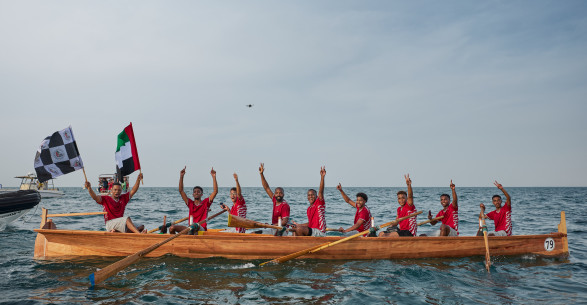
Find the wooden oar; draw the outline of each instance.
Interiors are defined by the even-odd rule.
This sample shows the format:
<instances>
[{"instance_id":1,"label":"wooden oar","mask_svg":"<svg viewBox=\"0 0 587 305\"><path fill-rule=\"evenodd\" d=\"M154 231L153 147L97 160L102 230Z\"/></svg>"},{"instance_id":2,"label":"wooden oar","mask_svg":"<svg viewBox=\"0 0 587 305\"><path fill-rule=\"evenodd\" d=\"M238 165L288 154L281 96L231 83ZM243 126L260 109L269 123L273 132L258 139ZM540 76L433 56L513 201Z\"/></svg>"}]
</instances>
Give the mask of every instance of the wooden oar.
<instances>
[{"instance_id":1,"label":"wooden oar","mask_svg":"<svg viewBox=\"0 0 587 305\"><path fill-rule=\"evenodd\" d=\"M167 222L166 227L170 227L172 225L180 223L188 219L190 217L185 217L172 223L168 223ZM162 229L162 226L157 228L149 230L148 233L151 233Z\"/></svg>"},{"instance_id":2,"label":"wooden oar","mask_svg":"<svg viewBox=\"0 0 587 305\"><path fill-rule=\"evenodd\" d=\"M120 271L137 261L144 256L149 253L168 242L176 238L181 235L188 233L190 230L198 228L202 224L212 219L225 212L225 210L223 210L197 223L168 238L163 241L153 245L147 248L137 252L127 257L93 273L89 276L90 282L92 287L102 282L111 276L115 275Z\"/></svg>"},{"instance_id":3,"label":"wooden oar","mask_svg":"<svg viewBox=\"0 0 587 305\"><path fill-rule=\"evenodd\" d=\"M282 263L295 258L308 254L316 252L321 250L335 245L361 236L370 233L372 229L369 229L345 238L341 239L337 241L327 243L319 245L296 252L291 254L274 259L260 264L260 266L270 263ZM375 230L378 230L388 226L395 225L404 220L409 218L414 217L422 213L424 211L420 211L409 215L384 224L379 226L375 227Z\"/></svg>"},{"instance_id":4,"label":"wooden oar","mask_svg":"<svg viewBox=\"0 0 587 305\"><path fill-rule=\"evenodd\" d=\"M248 219L237 216L230 214L228 216L228 226L231 227L248 228L246 229L255 228L270 228L280 230L283 228L280 226L271 225L262 223Z\"/></svg>"},{"instance_id":5,"label":"wooden oar","mask_svg":"<svg viewBox=\"0 0 587 305\"><path fill-rule=\"evenodd\" d=\"M424 224L430 223L430 222L439 220L444 218L444 216L440 216L438 217L424 221L421 222L416 225L420 226Z\"/></svg>"},{"instance_id":6,"label":"wooden oar","mask_svg":"<svg viewBox=\"0 0 587 305\"><path fill-rule=\"evenodd\" d=\"M484 215L483 210L480 214L480 220L479 220L481 228L483 232L486 251L485 258L486 259L485 264L487 271L490 272L490 264L491 266L488 240L487 229Z\"/></svg>"}]
</instances>

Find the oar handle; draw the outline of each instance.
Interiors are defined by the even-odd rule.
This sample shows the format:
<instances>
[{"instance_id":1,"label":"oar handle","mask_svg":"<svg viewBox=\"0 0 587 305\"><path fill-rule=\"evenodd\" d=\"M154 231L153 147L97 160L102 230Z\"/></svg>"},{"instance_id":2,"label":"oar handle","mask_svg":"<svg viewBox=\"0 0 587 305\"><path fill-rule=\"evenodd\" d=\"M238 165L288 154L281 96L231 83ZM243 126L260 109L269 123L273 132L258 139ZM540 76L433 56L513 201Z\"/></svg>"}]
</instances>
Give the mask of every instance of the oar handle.
<instances>
[{"instance_id":1,"label":"oar handle","mask_svg":"<svg viewBox=\"0 0 587 305\"><path fill-rule=\"evenodd\" d=\"M424 211L420 211L415 213L408 215L374 228L372 228L334 242L331 242L311 247L294 253L271 260L260 264L260 266L270 263L280 263L302 256L307 254L316 252L328 247L353 239L357 237L362 236L372 231L371 229L377 230L388 226L396 224L403 220L416 216L422 213Z\"/></svg>"},{"instance_id":2,"label":"oar handle","mask_svg":"<svg viewBox=\"0 0 587 305\"><path fill-rule=\"evenodd\" d=\"M416 225L420 226L434 221L437 221L444 218L444 216L441 216L434 218L424 221L421 222Z\"/></svg>"},{"instance_id":3,"label":"oar handle","mask_svg":"<svg viewBox=\"0 0 587 305\"><path fill-rule=\"evenodd\" d=\"M196 224L193 225L170 237L161 242L155 244L123 259L93 273L89 277L91 286L95 286L95 285L100 283L136 261L159 247L164 244L182 235L187 233L191 230L193 230ZM225 210L223 210L197 223L198 226L212 219L225 212Z\"/></svg>"},{"instance_id":4,"label":"oar handle","mask_svg":"<svg viewBox=\"0 0 587 305\"><path fill-rule=\"evenodd\" d=\"M371 229L362 231L362 232L356 234L328 244L312 250L308 253L313 253L321 250L328 247L333 246L335 245L366 234L372 232L372 227ZM422 213L423 213L423 211L419 211L406 216L395 220L396 221L389 222L377 227L375 227L375 231L376 231L385 227L393 225L397 225L399 222L409 218L414 217Z\"/></svg>"},{"instance_id":5,"label":"oar handle","mask_svg":"<svg viewBox=\"0 0 587 305\"><path fill-rule=\"evenodd\" d=\"M166 227L170 227L172 225L180 223L188 219L190 217L185 217L172 223L168 223L167 222ZM154 232L162 229L162 226L159 227L154 229L149 230L148 233L152 233Z\"/></svg>"}]
</instances>

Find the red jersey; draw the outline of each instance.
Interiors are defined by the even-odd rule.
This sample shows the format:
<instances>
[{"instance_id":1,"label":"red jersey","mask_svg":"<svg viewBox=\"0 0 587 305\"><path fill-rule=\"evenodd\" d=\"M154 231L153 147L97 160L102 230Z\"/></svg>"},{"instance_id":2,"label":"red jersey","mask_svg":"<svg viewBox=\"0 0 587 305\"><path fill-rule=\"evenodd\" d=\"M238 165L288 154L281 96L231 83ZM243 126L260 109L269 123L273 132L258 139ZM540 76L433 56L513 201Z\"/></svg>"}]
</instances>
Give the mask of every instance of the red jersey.
<instances>
[{"instance_id":1,"label":"red jersey","mask_svg":"<svg viewBox=\"0 0 587 305\"><path fill-rule=\"evenodd\" d=\"M281 217L282 219L290 216L290 208L288 204L284 199L281 204L277 205L277 201L274 195L272 199L273 203L272 222L272 224L278 224L278 218Z\"/></svg>"},{"instance_id":2,"label":"red jersey","mask_svg":"<svg viewBox=\"0 0 587 305\"><path fill-rule=\"evenodd\" d=\"M452 202L447 208L440 211L437 213L436 217L444 216L444 218L440 220L444 224L454 229L457 233L457 235L459 234L458 229L458 206L454 208Z\"/></svg>"},{"instance_id":3,"label":"red jersey","mask_svg":"<svg viewBox=\"0 0 587 305\"><path fill-rule=\"evenodd\" d=\"M237 195L237 198L230 211L230 214L244 218L246 218L246 214L247 210L246 204L244 198L239 198ZM245 233L246 229L244 228L235 228L238 233Z\"/></svg>"},{"instance_id":4,"label":"red jersey","mask_svg":"<svg viewBox=\"0 0 587 305\"><path fill-rule=\"evenodd\" d=\"M501 207L500 212L493 211L487 214L488 218L494 220L495 231L505 231L508 237L512 235L511 211L511 206L505 205Z\"/></svg>"},{"instance_id":5,"label":"red jersey","mask_svg":"<svg viewBox=\"0 0 587 305\"><path fill-rule=\"evenodd\" d=\"M187 205L189 209L189 215L187 216L191 216L194 218L192 219L193 223L196 223L206 219L208 214L208 211L212 203L209 199L210 198L206 198L199 203L201 204L196 205L194 201L192 199L188 199L188 203ZM204 223L200 225L206 232L207 229L207 223Z\"/></svg>"},{"instance_id":6,"label":"red jersey","mask_svg":"<svg viewBox=\"0 0 587 305\"><path fill-rule=\"evenodd\" d=\"M412 217L399 222L399 229L402 230L408 230L413 234L411 235L416 236L417 228L417 226L416 217ZM406 203L402 206L398 207L397 212L397 218L399 218L404 217L416 212L415 204L411 206L407 203Z\"/></svg>"},{"instance_id":7,"label":"red jersey","mask_svg":"<svg viewBox=\"0 0 587 305\"><path fill-rule=\"evenodd\" d=\"M363 220L364 221L362 225L359 228L355 229L359 232L366 231L364 230L369 230L371 227L371 214L369 209L366 206L362 206L364 207L360 209L358 207L355 215L354 224L356 224L359 220ZM368 233L362 236L366 236L370 233Z\"/></svg>"},{"instance_id":8,"label":"red jersey","mask_svg":"<svg viewBox=\"0 0 587 305\"><path fill-rule=\"evenodd\" d=\"M325 233L326 228L325 213L325 202L323 199L317 198L313 204L307 208L308 223L308 227L313 229L317 229Z\"/></svg>"},{"instance_id":9,"label":"red jersey","mask_svg":"<svg viewBox=\"0 0 587 305\"><path fill-rule=\"evenodd\" d=\"M129 193L125 193L120 195L118 202L110 196L101 196L101 202L100 204L104 207L103 211L108 213L104 215L105 222L111 220L118 218L123 217L126 205L127 205L130 199Z\"/></svg>"}]
</instances>

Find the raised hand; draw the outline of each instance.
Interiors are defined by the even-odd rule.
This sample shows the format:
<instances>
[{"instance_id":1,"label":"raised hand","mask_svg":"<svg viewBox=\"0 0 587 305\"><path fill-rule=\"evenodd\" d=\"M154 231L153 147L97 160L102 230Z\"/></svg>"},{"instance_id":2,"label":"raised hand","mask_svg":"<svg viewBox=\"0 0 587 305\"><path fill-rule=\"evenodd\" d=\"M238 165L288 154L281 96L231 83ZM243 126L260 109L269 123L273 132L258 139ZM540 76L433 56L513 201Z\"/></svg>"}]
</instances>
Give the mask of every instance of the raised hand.
<instances>
[{"instance_id":1,"label":"raised hand","mask_svg":"<svg viewBox=\"0 0 587 305\"><path fill-rule=\"evenodd\" d=\"M322 167L321 168L320 173L321 177L324 177L326 174L325 166L324 166Z\"/></svg>"},{"instance_id":2,"label":"raised hand","mask_svg":"<svg viewBox=\"0 0 587 305\"><path fill-rule=\"evenodd\" d=\"M88 181L86 181L85 184L86 189L91 190L91 183Z\"/></svg>"},{"instance_id":3,"label":"raised hand","mask_svg":"<svg viewBox=\"0 0 587 305\"><path fill-rule=\"evenodd\" d=\"M140 181L144 180L143 179L143 175L141 172L137 177L137 182Z\"/></svg>"},{"instance_id":4,"label":"raised hand","mask_svg":"<svg viewBox=\"0 0 587 305\"><path fill-rule=\"evenodd\" d=\"M405 175L404 175L406 182L407 185L410 186L411 186L412 181L411 180L409 176L409 174Z\"/></svg>"},{"instance_id":5,"label":"raised hand","mask_svg":"<svg viewBox=\"0 0 587 305\"><path fill-rule=\"evenodd\" d=\"M260 163L259 172L261 174L265 173L264 172L264 163Z\"/></svg>"},{"instance_id":6,"label":"raised hand","mask_svg":"<svg viewBox=\"0 0 587 305\"><path fill-rule=\"evenodd\" d=\"M455 186L451 178L450 188L453 190L455 190Z\"/></svg>"},{"instance_id":7,"label":"raised hand","mask_svg":"<svg viewBox=\"0 0 587 305\"><path fill-rule=\"evenodd\" d=\"M180 171L180 177L183 177L185 175L186 171L186 166L183 167L185 168Z\"/></svg>"},{"instance_id":8,"label":"raised hand","mask_svg":"<svg viewBox=\"0 0 587 305\"><path fill-rule=\"evenodd\" d=\"M430 210L429 209L428 219L432 219L432 215Z\"/></svg>"},{"instance_id":9,"label":"raised hand","mask_svg":"<svg viewBox=\"0 0 587 305\"><path fill-rule=\"evenodd\" d=\"M213 168L213 166L210 173L215 179L216 175L216 172Z\"/></svg>"},{"instance_id":10,"label":"raised hand","mask_svg":"<svg viewBox=\"0 0 587 305\"><path fill-rule=\"evenodd\" d=\"M480 205L481 210L484 211L485 211L485 206L482 202Z\"/></svg>"},{"instance_id":11,"label":"raised hand","mask_svg":"<svg viewBox=\"0 0 587 305\"><path fill-rule=\"evenodd\" d=\"M340 183L339 183L336 188L338 189L336 190L342 191L342 187Z\"/></svg>"},{"instance_id":12,"label":"raised hand","mask_svg":"<svg viewBox=\"0 0 587 305\"><path fill-rule=\"evenodd\" d=\"M235 173L234 172L233 176L236 181L238 181L238 175Z\"/></svg>"},{"instance_id":13,"label":"raised hand","mask_svg":"<svg viewBox=\"0 0 587 305\"><path fill-rule=\"evenodd\" d=\"M494 181L494 184L498 189L503 190L503 186L499 183L496 181Z\"/></svg>"}]
</instances>

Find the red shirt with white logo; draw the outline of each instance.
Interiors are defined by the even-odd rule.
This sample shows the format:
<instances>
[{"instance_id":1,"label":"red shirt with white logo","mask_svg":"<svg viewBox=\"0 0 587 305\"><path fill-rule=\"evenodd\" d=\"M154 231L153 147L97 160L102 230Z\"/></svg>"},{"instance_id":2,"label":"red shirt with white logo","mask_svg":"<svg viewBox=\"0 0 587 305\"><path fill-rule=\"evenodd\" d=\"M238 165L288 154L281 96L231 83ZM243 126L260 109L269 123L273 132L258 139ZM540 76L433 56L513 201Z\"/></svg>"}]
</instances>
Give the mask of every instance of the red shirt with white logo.
<instances>
[{"instance_id":1,"label":"red shirt with white logo","mask_svg":"<svg viewBox=\"0 0 587 305\"><path fill-rule=\"evenodd\" d=\"M488 218L494 220L495 230L496 232L501 231L505 231L508 237L512 235L511 211L511 205L505 205L501 207L500 212L493 211L487 214Z\"/></svg>"},{"instance_id":2,"label":"red shirt with white logo","mask_svg":"<svg viewBox=\"0 0 587 305\"><path fill-rule=\"evenodd\" d=\"M196 205L193 199L188 199L188 203L187 205L189 209L189 215L187 216L192 216L192 219L193 223L196 223L206 219L208 214L208 211L212 203L209 199L210 198L206 198L199 203L201 204ZM207 223L204 223L200 225L206 232L207 229Z\"/></svg>"},{"instance_id":3,"label":"red shirt with white logo","mask_svg":"<svg viewBox=\"0 0 587 305\"><path fill-rule=\"evenodd\" d=\"M459 234L458 229L458 206L454 207L452 203L446 208L438 212L439 213L435 216L437 217L444 216L444 218L440 220L444 224L454 229L457 233L457 235Z\"/></svg>"},{"instance_id":4,"label":"red shirt with white logo","mask_svg":"<svg viewBox=\"0 0 587 305\"><path fill-rule=\"evenodd\" d=\"M417 228L416 217L411 217L409 218L404 220L399 223L399 229L402 230L408 230L413 234L411 235L416 236ZM399 218L404 217L416 212L415 204L410 206L407 202L402 206L398 207L397 212L397 217Z\"/></svg>"},{"instance_id":5,"label":"red shirt with white logo","mask_svg":"<svg viewBox=\"0 0 587 305\"><path fill-rule=\"evenodd\" d=\"M273 203L272 222L272 224L278 224L278 218L281 217L282 219L290 216L290 208L287 202L284 200L278 205L275 197L274 195L272 199Z\"/></svg>"},{"instance_id":6,"label":"red shirt with white logo","mask_svg":"<svg viewBox=\"0 0 587 305\"><path fill-rule=\"evenodd\" d=\"M371 227L371 215L370 210L366 207L368 206L363 206L361 209L357 208L355 216L354 223L355 225L359 220L363 220L363 223L359 228L355 229L359 232L366 231L364 230L369 230ZM368 234L368 233L364 235L362 236L367 236Z\"/></svg>"},{"instance_id":7,"label":"red shirt with white logo","mask_svg":"<svg viewBox=\"0 0 587 305\"><path fill-rule=\"evenodd\" d=\"M105 208L102 210L108 213L104 215L105 222L111 220L118 218L123 217L126 205L127 205L130 199L129 193L124 193L119 196L119 200L117 201L110 196L101 196L101 204Z\"/></svg>"},{"instance_id":8,"label":"red shirt with white logo","mask_svg":"<svg viewBox=\"0 0 587 305\"><path fill-rule=\"evenodd\" d=\"M325 233L326 228L325 213L325 203L324 199L317 198L313 204L307 208L308 223L308 227L313 229L317 229Z\"/></svg>"},{"instance_id":9,"label":"red shirt with white logo","mask_svg":"<svg viewBox=\"0 0 587 305\"><path fill-rule=\"evenodd\" d=\"M246 218L246 214L247 210L246 204L244 198L240 197L237 196L237 198L230 211L230 214L244 218ZM246 229L244 228L235 228L238 233L245 233Z\"/></svg>"}]
</instances>

